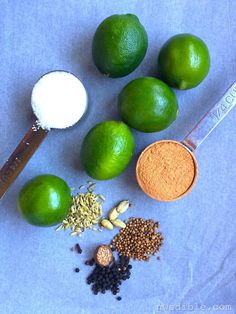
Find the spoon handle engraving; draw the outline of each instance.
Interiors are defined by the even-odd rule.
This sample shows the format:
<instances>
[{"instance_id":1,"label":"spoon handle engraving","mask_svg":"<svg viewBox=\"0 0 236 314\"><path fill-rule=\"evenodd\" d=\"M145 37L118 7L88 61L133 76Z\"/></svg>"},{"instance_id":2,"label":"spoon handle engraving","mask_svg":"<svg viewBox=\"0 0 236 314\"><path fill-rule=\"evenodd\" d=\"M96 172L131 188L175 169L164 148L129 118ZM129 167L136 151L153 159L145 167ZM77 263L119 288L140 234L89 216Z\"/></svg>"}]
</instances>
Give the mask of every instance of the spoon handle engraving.
<instances>
[{"instance_id":1,"label":"spoon handle engraving","mask_svg":"<svg viewBox=\"0 0 236 314\"><path fill-rule=\"evenodd\" d=\"M236 82L234 82L232 86L228 89L221 99L210 109L196 125L192 130L185 138L182 142L191 152L195 151L200 145L215 128L226 116L230 111L236 104Z\"/></svg>"}]
</instances>

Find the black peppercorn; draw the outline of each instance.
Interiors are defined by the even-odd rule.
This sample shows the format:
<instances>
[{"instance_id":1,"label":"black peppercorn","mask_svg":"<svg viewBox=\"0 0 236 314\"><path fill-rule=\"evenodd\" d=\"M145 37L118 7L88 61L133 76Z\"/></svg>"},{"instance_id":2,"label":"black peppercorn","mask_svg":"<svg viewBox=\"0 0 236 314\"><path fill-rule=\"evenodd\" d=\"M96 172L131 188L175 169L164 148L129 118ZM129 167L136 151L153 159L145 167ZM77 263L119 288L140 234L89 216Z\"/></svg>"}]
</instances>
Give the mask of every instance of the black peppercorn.
<instances>
[{"instance_id":1,"label":"black peppercorn","mask_svg":"<svg viewBox=\"0 0 236 314\"><path fill-rule=\"evenodd\" d=\"M87 278L87 284L92 284L92 289L93 293L97 294L99 292L103 294L107 291L111 291L115 295L119 293L120 291L119 287L122 283L122 281L128 279L130 276L130 269L133 267L129 267L129 258L120 255L118 260L113 260L112 264L104 267L97 264L93 265L95 266L91 274ZM84 263L87 265L92 264L91 260Z\"/></svg>"},{"instance_id":2,"label":"black peppercorn","mask_svg":"<svg viewBox=\"0 0 236 314\"><path fill-rule=\"evenodd\" d=\"M94 258L93 258L89 261L88 265L90 266L93 266L95 262Z\"/></svg>"},{"instance_id":3,"label":"black peppercorn","mask_svg":"<svg viewBox=\"0 0 236 314\"><path fill-rule=\"evenodd\" d=\"M78 243L75 245L75 249L78 254L81 254L82 252L82 250L79 244Z\"/></svg>"}]
</instances>

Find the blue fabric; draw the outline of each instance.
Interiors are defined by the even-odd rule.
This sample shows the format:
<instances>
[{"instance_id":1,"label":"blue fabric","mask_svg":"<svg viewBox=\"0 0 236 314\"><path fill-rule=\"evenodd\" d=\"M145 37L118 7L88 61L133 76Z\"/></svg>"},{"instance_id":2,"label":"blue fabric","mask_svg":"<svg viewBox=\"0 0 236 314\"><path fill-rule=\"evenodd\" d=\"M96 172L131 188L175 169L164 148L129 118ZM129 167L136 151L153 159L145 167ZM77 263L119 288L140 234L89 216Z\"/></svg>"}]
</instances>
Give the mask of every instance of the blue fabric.
<instances>
[{"instance_id":1,"label":"blue fabric","mask_svg":"<svg viewBox=\"0 0 236 314\"><path fill-rule=\"evenodd\" d=\"M199 167L199 176L197 184L191 194L181 200L171 203L156 202L143 194L135 181L135 162L141 150L147 145L158 139L172 139L181 140L235 79L236 23L236 0L192 0L165 1L153 0L119 0L82 0L23 0L0 0L0 63L1 69L0 92L0 161L2 165L33 121L30 103L30 93L35 82L43 74L51 70L61 69L70 71L82 79L89 93L89 111L85 119L73 128L66 130L53 130L0 203L1 216L0 221L1 238L0 243L0 314L39 314L96 313L100 314L125 313L149 314L164 310L177 314L178 308L172 310L171 305L176 306L181 302L187 309L182 308L183 313L200 313L199 303L211 308L210 313L215 313L213 305L231 304L231 311L221 310L220 313L236 313L236 286L235 279L236 259L235 144L235 108L207 139L197 152ZM208 45L211 56L211 70L204 82L196 88L188 91L176 91L180 107L179 117L173 125L163 132L148 134L133 131L136 141L135 156L132 163L122 175L111 181L98 182L96 190L106 196L104 213L120 199L130 199L134 205L123 217L135 216L153 218L160 221L162 231L165 237L165 244L160 253L161 262L154 258L149 262L133 262L132 277L121 286L122 301L118 302L111 294L94 296L84 281L91 268L83 265L98 244L109 242L117 230L100 232L86 232L79 240L84 253L80 256L69 251L77 240L62 232L55 232L53 228L39 228L28 225L20 216L17 210L17 195L23 184L35 175L49 173L61 176L74 188L90 180L81 167L79 160L80 145L85 134L94 124L103 120L119 118L116 105L118 94L124 85L132 79L144 75L157 75L156 65L158 52L163 43L173 34L187 32L200 36ZM96 69L91 59L91 41L96 28L103 19L114 13L136 13L148 32L149 46L145 59L137 70L125 78L115 79L104 78ZM73 268L79 266L80 273L74 273Z\"/></svg>"}]
</instances>

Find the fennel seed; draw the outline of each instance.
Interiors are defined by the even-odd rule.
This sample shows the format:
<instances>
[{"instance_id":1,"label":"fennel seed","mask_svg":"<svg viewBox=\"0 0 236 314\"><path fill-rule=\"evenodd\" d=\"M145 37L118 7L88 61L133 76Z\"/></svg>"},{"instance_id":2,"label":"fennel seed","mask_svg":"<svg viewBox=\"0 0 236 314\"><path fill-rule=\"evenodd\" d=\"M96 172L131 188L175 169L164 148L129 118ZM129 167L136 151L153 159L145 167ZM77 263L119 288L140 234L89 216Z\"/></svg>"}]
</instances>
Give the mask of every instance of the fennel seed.
<instances>
[{"instance_id":1,"label":"fennel seed","mask_svg":"<svg viewBox=\"0 0 236 314\"><path fill-rule=\"evenodd\" d=\"M99 230L93 226L97 225L100 218L102 214L102 205L103 201L100 194L96 195L94 191L95 184L90 181L86 191L82 193L80 192L76 195L72 197L72 204L70 208L69 212L67 216L63 221L61 225L57 228L59 232L59 230L64 229L64 230L70 228L72 232L71 231L71 236L82 235L80 234L86 230L84 229Z\"/></svg>"}]
</instances>

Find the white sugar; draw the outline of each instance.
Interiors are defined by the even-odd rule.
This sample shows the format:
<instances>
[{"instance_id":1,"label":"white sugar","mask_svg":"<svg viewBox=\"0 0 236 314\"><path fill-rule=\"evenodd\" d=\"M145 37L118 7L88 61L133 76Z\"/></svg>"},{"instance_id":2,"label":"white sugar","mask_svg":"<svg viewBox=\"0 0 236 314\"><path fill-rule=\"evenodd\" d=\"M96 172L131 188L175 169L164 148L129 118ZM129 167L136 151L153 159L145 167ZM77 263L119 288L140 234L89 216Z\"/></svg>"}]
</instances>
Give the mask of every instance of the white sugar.
<instances>
[{"instance_id":1,"label":"white sugar","mask_svg":"<svg viewBox=\"0 0 236 314\"><path fill-rule=\"evenodd\" d=\"M35 85L32 92L31 101L32 108L39 121L40 126L45 129L58 128L60 129L70 127L80 120L87 108L87 102L88 102L86 90L80 80L72 74L64 71L55 71L47 74L40 78L38 82Z\"/></svg>"}]
</instances>

